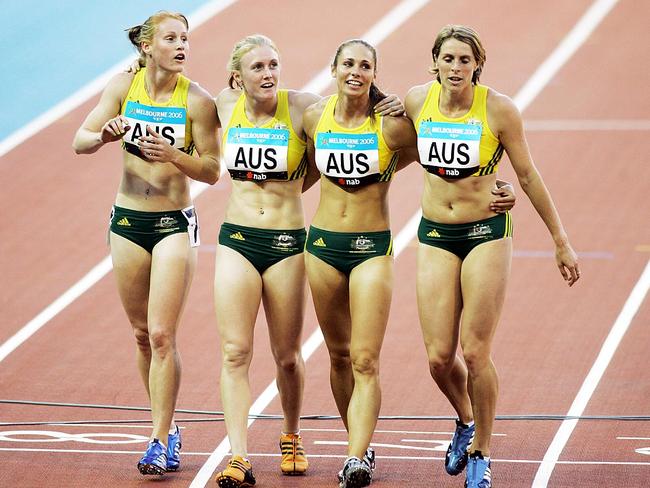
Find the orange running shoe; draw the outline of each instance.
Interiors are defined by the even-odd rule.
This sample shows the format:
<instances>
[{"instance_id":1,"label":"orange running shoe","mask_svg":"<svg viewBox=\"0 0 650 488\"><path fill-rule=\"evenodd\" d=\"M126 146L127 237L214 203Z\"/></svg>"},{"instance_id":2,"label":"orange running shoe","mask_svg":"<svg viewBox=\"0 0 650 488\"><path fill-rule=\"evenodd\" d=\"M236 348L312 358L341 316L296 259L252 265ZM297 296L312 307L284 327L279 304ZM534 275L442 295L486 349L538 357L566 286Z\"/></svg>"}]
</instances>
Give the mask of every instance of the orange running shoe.
<instances>
[{"instance_id":1,"label":"orange running shoe","mask_svg":"<svg viewBox=\"0 0 650 488\"><path fill-rule=\"evenodd\" d=\"M251 463L240 456L233 456L224 470L220 472L216 475L216 479L217 485L221 488L248 488L254 486L256 481L253 475Z\"/></svg>"},{"instance_id":2,"label":"orange running shoe","mask_svg":"<svg viewBox=\"0 0 650 488\"><path fill-rule=\"evenodd\" d=\"M280 446L282 455L281 466L280 465L282 473L286 475L301 475L305 473L309 464L307 460L301 438L299 434L281 434L280 439Z\"/></svg>"}]
</instances>

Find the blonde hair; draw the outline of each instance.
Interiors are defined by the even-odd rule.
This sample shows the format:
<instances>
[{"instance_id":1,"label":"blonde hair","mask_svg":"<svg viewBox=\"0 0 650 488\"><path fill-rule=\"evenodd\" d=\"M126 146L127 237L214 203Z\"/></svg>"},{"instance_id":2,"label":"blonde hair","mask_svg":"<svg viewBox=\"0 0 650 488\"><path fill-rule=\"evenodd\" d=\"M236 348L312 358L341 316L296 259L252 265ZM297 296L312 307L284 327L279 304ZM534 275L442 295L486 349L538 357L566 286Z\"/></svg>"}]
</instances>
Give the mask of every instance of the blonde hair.
<instances>
[{"instance_id":1,"label":"blonde hair","mask_svg":"<svg viewBox=\"0 0 650 488\"><path fill-rule=\"evenodd\" d=\"M440 81L438 68L435 67L443 43L448 39L453 38L470 46L477 64L477 67L473 74L472 83L477 85L486 60L486 53L477 32L468 26L451 24L442 28L435 40L432 50L433 65L428 72L436 76L437 80Z\"/></svg>"},{"instance_id":2,"label":"blonde hair","mask_svg":"<svg viewBox=\"0 0 650 488\"><path fill-rule=\"evenodd\" d=\"M254 34L246 37L237 42L234 46L227 64L227 69L230 73L228 84L231 88L239 88L234 77L234 72L241 73L241 61L242 57L255 48L267 46L271 48L279 55L279 51L271 39L261 34Z\"/></svg>"},{"instance_id":3,"label":"blonde hair","mask_svg":"<svg viewBox=\"0 0 650 488\"><path fill-rule=\"evenodd\" d=\"M136 48L139 55L139 62L141 66L146 66L146 57L141 45L143 42L152 43L155 34L159 25L167 18L172 18L181 21L189 31L189 24L187 18L181 13L165 11L159 11L152 15L142 24L126 29L129 39Z\"/></svg>"}]
</instances>

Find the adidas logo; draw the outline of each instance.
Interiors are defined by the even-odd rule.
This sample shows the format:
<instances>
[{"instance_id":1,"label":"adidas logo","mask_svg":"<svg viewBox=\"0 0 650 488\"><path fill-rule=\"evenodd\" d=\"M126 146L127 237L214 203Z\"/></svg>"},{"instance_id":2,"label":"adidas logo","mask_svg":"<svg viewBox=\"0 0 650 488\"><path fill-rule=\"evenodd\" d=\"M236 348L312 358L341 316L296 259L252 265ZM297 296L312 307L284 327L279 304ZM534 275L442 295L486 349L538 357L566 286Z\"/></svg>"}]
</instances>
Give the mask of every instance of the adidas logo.
<instances>
[{"instance_id":1,"label":"adidas logo","mask_svg":"<svg viewBox=\"0 0 650 488\"><path fill-rule=\"evenodd\" d=\"M433 229L429 233L425 234L429 237L441 237L437 230Z\"/></svg>"},{"instance_id":2,"label":"adidas logo","mask_svg":"<svg viewBox=\"0 0 650 488\"><path fill-rule=\"evenodd\" d=\"M238 232L231 234L229 237L232 239L243 241L245 241L245 239L241 233L242 232Z\"/></svg>"},{"instance_id":3,"label":"adidas logo","mask_svg":"<svg viewBox=\"0 0 650 488\"><path fill-rule=\"evenodd\" d=\"M120 226L132 226L126 217L121 218L116 224Z\"/></svg>"},{"instance_id":4,"label":"adidas logo","mask_svg":"<svg viewBox=\"0 0 650 488\"><path fill-rule=\"evenodd\" d=\"M319 238L315 241L313 243L314 246L321 247L326 247L326 245L322 237L320 238Z\"/></svg>"}]
</instances>

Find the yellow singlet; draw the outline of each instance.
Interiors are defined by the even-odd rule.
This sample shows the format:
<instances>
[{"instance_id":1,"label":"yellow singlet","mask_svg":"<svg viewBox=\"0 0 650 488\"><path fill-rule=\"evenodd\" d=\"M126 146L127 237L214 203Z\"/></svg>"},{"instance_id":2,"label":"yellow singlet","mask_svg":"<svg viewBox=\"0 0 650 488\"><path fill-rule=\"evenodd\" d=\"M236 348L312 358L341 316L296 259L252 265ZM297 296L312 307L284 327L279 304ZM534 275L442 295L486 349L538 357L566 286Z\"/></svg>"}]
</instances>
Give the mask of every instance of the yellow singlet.
<instances>
[{"instance_id":1,"label":"yellow singlet","mask_svg":"<svg viewBox=\"0 0 650 488\"><path fill-rule=\"evenodd\" d=\"M224 159L227 168L232 178L238 180L251 180L255 181L274 180L288 181L302 178L306 174L307 162L305 151L307 143L295 133L291 121L287 90L278 90L278 100L276 112L273 118L258 128L248 120L245 111L245 96L243 92L236 103L228 126L224 131L223 137Z\"/></svg>"},{"instance_id":2,"label":"yellow singlet","mask_svg":"<svg viewBox=\"0 0 650 488\"><path fill-rule=\"evenodd\" d=\"M499 162L503 155L504 148L489 127L487 119L487 101L488 87L481 85L475 85L472 106L466 114L457 118L449 118L439 112L440 83L434 81L430 88L421 111L415 122L415 127L418 134L418 149L421 163L428 172L446 178L462 178L468 176L482 176L495 173Z\"/></svg>"},{"instance_id":3,"label":"yellow singlet","mask_svg":"<svg viewBox=\"0 0 650 488\"><path fill-rule=\"evenodd\" d=\"M338 96L333 94L328 100L316 127L314 138L316 163L319 170L333 182L342 187L357 187L376 182L389 182L394 174L398 159L398 153L387 146L382 133L383 116L368 117L361 126L351 129L340 126L334 119L334 111Z\"/></svg>"},{"instance_id":4,"label":"yellow singlet","mask_svg":"<svg viewBox=\"0 0 650 488\"><path fill-rule=\"evenodd\" d=\"M121 113L130 121L130 128L122 139L122 147L127 151L141 158L141 153L137 145L138 138L146 134L146 125L151 127L160 134L174 147L188 154L192 154L194 150L194 144L192 139L191 122L187 115L187 100L190 83L189 79L179 74L176 86L172 95L166 103L157 103L151 100L145 89L145 78L146 68L142 68L135 75L121 109Z\"/></svg>"}]
</instances>

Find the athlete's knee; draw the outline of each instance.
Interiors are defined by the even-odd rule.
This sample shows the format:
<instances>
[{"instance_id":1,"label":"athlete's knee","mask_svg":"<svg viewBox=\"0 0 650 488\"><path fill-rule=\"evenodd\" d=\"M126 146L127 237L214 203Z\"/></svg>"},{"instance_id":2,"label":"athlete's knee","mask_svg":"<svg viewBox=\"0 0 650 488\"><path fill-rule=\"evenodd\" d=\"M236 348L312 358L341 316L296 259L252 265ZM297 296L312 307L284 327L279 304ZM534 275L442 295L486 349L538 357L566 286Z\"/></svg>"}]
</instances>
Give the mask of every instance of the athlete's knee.
<instances>
[{"instance_id":1,"label":"athlete's knee","mask_svg":"<svg viewBox=\"0 0 650 488\"><path fill-rule=\"evenodd\" d=\"M252 349L250 346L239 343L231 342L224 342L222 346L223 363L223 367L229 370L234 370L243 367L248 367L252 357Z\"/></svg>"},{"instance_id":2,"label":"athlete's knee","mask_svg":"<svg viewBox=\"0 0 650 488\"><path fill-rule=\"evenodd\" d=\"M287 373L293 373L297 371L300 367L302 363L302 357L300 351L290 351L290 352L275 354L275 360L276 364L279 369Z\"/></svg>"},{"instance_id":3,"label":"athlete's knee","mask_svg":"<svg viewBox=\"0 0 650 488\"><path fill-rule=\"evenodd\" d=\"M137 346L140 351L144 353L150 354L151 350L151 346L150 341L149 334L146 328L134 327L133 331Z\"/></svg>"},{"instance_id":4,"label":"athlete's knee","mask_svg":"<svg viewBox=\"0 0 650 488\"><path fill-rule=\"evenodd\" d=\"M476 376L488 366L491 364L490 348L486 345L477 343L473 343L470 345L462 345L463 357L467 367L468 373L471 376Z\"/></svg>"},{"instance_id":5,"label":"athlete's knee","mask_svg":"<svg viewBox=\"0 0 650 488\"><path fill-rule=\"evenodd\" d=\"M445 374L449 372L455 360L455 353L452 351L445 351L438 349L427 348L427 353L430 373L434 378Z\"/></svg>"},{"instance_id":6,"label":"athlete's knee","mask_svg":"<svg viewBox=\"0 0 650 488\"><path fill-rule=\"evenodd\" d=\"M378 355L370 351L358 351L351 354L352 368L355 375L368 376L377 376L379 372L379 359Z\"/></svg>"},{"instance_id":7,"label":"athlete's knee","mask_svg":"<svg viewBox=\"0 0 650 488\"><path fill-rule=\"evenodd\" d=\"M342 349L335 349L329 350L330 364L332 370L338 372L345 371L349 371L351 368L351 360L350 353L349 349L346 348Z\"/></svg>"},{"instance_id":8,"label":"athlete's knee","mask_svg":"<svg viewBox=\"0 0 650 488\"><path fill-rule=\"evenodd\" d=\"M152 330L148 333L150 346L152 353L159 357L166 357L167 355L175 350L175 338L173 332L160 327L152 327Z\"/></svg>"}]
</instances>

